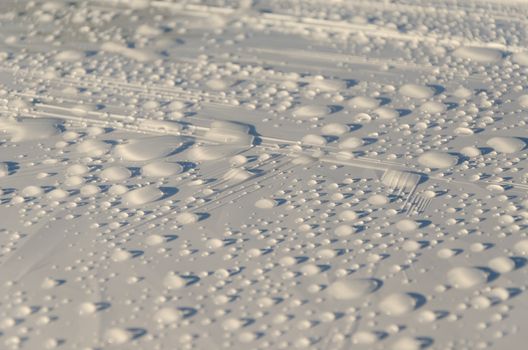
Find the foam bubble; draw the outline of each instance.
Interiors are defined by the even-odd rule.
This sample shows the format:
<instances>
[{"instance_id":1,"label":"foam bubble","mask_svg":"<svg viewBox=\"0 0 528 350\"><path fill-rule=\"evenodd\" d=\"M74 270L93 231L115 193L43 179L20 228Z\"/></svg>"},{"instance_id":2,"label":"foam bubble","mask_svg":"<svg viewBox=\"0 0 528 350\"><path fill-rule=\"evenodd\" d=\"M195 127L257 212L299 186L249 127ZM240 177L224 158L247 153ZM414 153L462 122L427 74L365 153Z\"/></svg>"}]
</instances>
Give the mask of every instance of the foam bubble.
<instances>
[{"instance_id":1,"label":"foam bubble","mask_svg":"<svg viewBox=\"0 0 528 350\"><path fill-rule=\"evenodd\" d=\"M393 344L392 349L393 350L417 350L424 349L424 344L418 339L409 336L405 336L400 338Z\"/></svg>"},{"instance_id":2,"label":"foam bubble","mask_svg":"<svg viewBox=\"0 0 528 350\"><path fill-rule=\"evenodd\" d=\"M230 85L227 81L220 79L211 79L206 82L206 86L213 90L220 91L222 91L228 89Z\"/></svg>"},{"instance_id":3,"label":"foam bubble","mask_svg":"<svg viewBox=\"0 0 528 350\"><path fill-rule=\"evenodd\" d=\"M227 318L222 324L222 326L225 330L230 331L234 331L239 329L243 326L243 322L241 320L234 318Z\"/></svg>"},{"instance_id":4,"label":"foam bubble","mask_svg":"<svg viewBox=\"0 0 528 350\"><path fill-rule=\"evenodd\" d=\"M526 146L524 142L520 139L515 137L492 137L487 141L487 145L491 147L495 150L499 152L506 153L508 154L517 152L522 150Z\"/></svg>"},{"instance_id":5,"label":"foam bubble","mask_svg":"<svg viewBox=\"0 0 528 350\"><path fill-rule=\"evenodd\" d=\"M524 240L519 241L515 244L513 248L516 253L523 255L528 255L528 239L524 239Z\"/></svg>"},{"instance_id":6,"label":"foam bubble","mask_svg":"<svg viewBox=\"0 0 528 350\"><path fill-rule=\"evenodd\" d=\"M173 272L169 272L165 277L163 281L164 286L168 289L173 290L179 289L185 286L186 285L186 281L181 277L175 273Z\"/></svg>"},{"instance_id":7,"label":"foam bubble","mask_svg":"<svg viewBox=\"0 0 528 350\"><path fill-rule=\"evenodd\" d=\"M215 250L220 248L224 246L224 242L220 239L216 238L210 238L212 239L208 239L206 243L207 248L211 250Z\"/></svg>"},{"instance_id":8,"label":"foam bubble","mask_svg":"<svg viewBox=\"0 0 528 350\"><path fill-rule=\"evenodd\" d=\"M430 151L424 153L418 157L418 161L421 165L429 168L433 168L442 169L451 167L457 164L458 160L457 156L441 152L435 151Z\"/></svg>"},{"instance_id":9,"label":"foam bubble","mask_svg":"<svg viewBox=\"0 0 528 350\"><path fill-rule=\"evenodd\" d=\"M253 136L249 134L250 130L249 126L241 124L231 122L223 121L216 121L211 124L210 129L206 132L204 136L207 140L221 143L226 144L251 145L253 141Z\"/></svg>"},{"instance_id":10,"label":"foam bubble","mask_svg":"<svg viewBox=\"0 0 528 350\"><path fill-rule=\"evenodd\" d=\"M62 189L55 189L47 193L47 197L50 199L55 200L62 200L68 197L69 195L70 194L66 191Z\"/></svg>"},{"instance_id":11,"label":"foam bubble","mask_svg":"<svg viewBox=\"0 0 528 350\"><path fill-rule=\"evenodd\" d=\"M317 161L317 158L307 155L296 155L292 161L293 164L300 165L305 165L313 163Z\"/></svg>"},{"instance_id":12,"label":"foam bubble","mask_svg":"<svg viewBox=\"0 0 528 350\"><path fill-rule=\"evenodd\" d=\"M156 234L151 234L145 238L145 243L150 246L153 246L161 244L165 241L163 236Z\"/></svg>"},{"instance_id":13,"label":"foam bubble","mask_svg":"<svg viewBox=\"0 0 528 350\"><path fill-rule=\"evenodd\" d=\"M358 344L365 345L373 344L379 340L379 335L376 333L372 331L358 331L352 335L352 341L354 344Z\"/></svg>"},{"instance_id":14,"label":"foam bubble","mask_svg":"<svg viewBox=\"0 0 528 350\"><path fill-rule=\"evenodd\" d=\"M79 314L82 315L89 315L94 314L97 310L97 305L91 302L83 302L79 307Z\"/></svg>"},{"instance_id":15,"label":"foam bubble","mask_svg":"<svg viewBox=\"0 0 528 350\"><path fill-rule=\"evenodd\" d=\"M495 271L502 274L510 272L514 270L515 268L515 263L511 258L502 256L500 257L496 257L490 260L488 264L489 267Z\"/></svg>"},{"instance_id":16,"label":"foam bubble","mask_svg":"<svg viewBox=\"0 0 528 350\"><path fill-rule=\"evenodd\" d=\"M366 278L346 278L337 281L333 283L328 287L327 292L329 296L335 299L342 300L348 300L360 298L364 297L376 291L382 285L378 280Z\"/></svg>"},{"instance_id":17,"label":"foam bubble","mask_svg":"<svg viewBox=\"0 0 528 350\"><path fill-rule=\"evenodd\" d=\"M163 192L158 188L154 186L147 186L143 187L129 191L123 195L123 200L125 204L132 206L138 206L147 204L155 201L159 199L163 196Z\"/></svg>"},{"instance_id":18,"label":"foam bubble","mask_svg":"<svg viewBox=\"0 0 528 350\"><path fill-rule=\"evenodd\" d=\"M338 218L344 221L352 221L356 220L358 216L356 212L352 210L347 209L339 213Z\"/></svg>"},{"instance_id":19,"label":"foam bubble","mask_svg":"<svg viewBox=\"0 0 528 350\"><path fill-rule=\"evenodd\" d=\"M346 149L350 150L358 148L362 146L364 141L360 138L352 136L346 138L339 142L338 147L341 149Z\"/></svg>"},{"instance_id":20,"label":"foam bubble","mask_svg":"<svg viewBox=\"0 0 528 350\"><path fill-rule=\"evenodd\" d=\"M460 86L453 92L453 96L454 96L461 99L466 99L470 98L473 94L471 90L462 86Z\"/></svg>"},{"instance_id":21,"label":"foam bubble","mask_svg":"<svg viewBox=\"0 0 528 350\"><path fill-rule=\"evenodd\" d=\"M66 169L66 173L69 175L75 176L79 175L83 175L89 172L90 170L91 169L87 166L83 164L75 164L70 166Z\"/></svg>"},{"instance_id":22,"label":"foam bubble","mask_svg":"<svg viewBox=\"0 0 528 350\"><path fill-rule=\"evenodd\" d=\"M245 156L240 154L235 156L234 156L229 159L229 162L231 166L241 166L247 163L248 162L248 158Z\"/></svg>"},{"instance_id":23,"label":"foam bubble","mask_svg":"<svg viewBox=\"0 0 528 350\"><path fill-rule=\"evenodd\" d=\"M417 306L416 298L407 293L395 293L383 298L379 304L380 310L386 314L392 316L400 316L408 313L414 310Z\"/></svg>"},{"instance_id":24,"label":"foam bubble","mask_svg":"<svg viewBox=\"0 0 528 350\"><path fill-rule=\"evenodd\" d=\"M421 248L421 244L419 242L412 240L407 240L403 243L402 247L405 251L409 251L410 252L415 251Z\"/></svg>"},{"instance_id":25,"label":"foam bubble","mask_svg":"<svg viewBox=\"0 0 528 350\"><path fill-rule=\"evenodd\" d=\"M434 90L431 88L423 85L413 84L404 84L399 90L400 94L407 97L419 99L424 99L431 98L434 94Z\"/></svg>"},{"instance_id":26,"label":"foam bubble","mask_svg":"<svg viewBox=\"0 0 528 350\"><path fill-rule=\"evenodd\" d=\"M29 186L24 187L21 192L22 196L27 197L37 197L41 196L44 192L44 191L41 187L33 185L29 185Z\"/></svg>"},{"instance_id":27,"label":"foam bubble","mask_svg":"<svg viewBox=\"0 0 528 350\"><path fill-rule=\"evenodd\" d=\"M131 177L132 173L131 172L128 168L121 166L112 166L105 169L99 173L99 177L107 181L122 181L127 179Z\"/></svg>"},{"instance_id":28,"label":"foam bubble","mask_svg":"<svg viewBox=\"0 0 528 350\"><path fill-rule=\"evenodd\" d=\"M474 134L473 130L469 128L463 127L459 127L454 130L454 133L459 136L470 136Z\"/></svg>"},{"instance_id":29,"label":"foam bubble","mask_svg":"<svg viewBox=\"0 0 528 350\"><path fill-rule=\"evenodd\" d=\"M100 188L97 186L92 184L89 184L85 185L80 188L80 192L81 196L88 197L93 196L98 193L100 192Z\"/></svg>"},{"instance_id":30,"label":"foam bubble","mask_svg":"<svg viewBox=\"0 0 528 350\"><path fill-rule=\"evenodd\" d=\"M159 323L166 324L171 324L177 322L179 318L179 314L178 311L173 308L169 307L164 307L156 312L154 315L154 320Z\"/></svg>"},{"instance_id":31,"label":"foam bubble","mask_svg":"<svg viewBox=\"0 0 528 350\"><path fill-rule=\"evenodd\" d=\"M455 256L456 252L455 250L447 248L443 248L438 251L437 254L438 257L443 259L447 259L452 257Z\"/></svg>"},{"instance_id":32,"label":"foam bubble","mask_svg":"<svg viewBox=\"0 0 528 350\"><path fill-rule=\"evenodd\" d=\"M9 134L12 142L32 141L46 139L58 134L61 132L61 127L62 123L59 119L45 118L0 118L0 130Z\"/></svg>"},{"instance_id":33,"label":"foam bubble","mask_svg":"<svg viewBox=\"0 0 528 350\"><path fill-rule=\"evenodd\" d=\"M327 144L327 140L322 136L313 134L306 134L302 139L302 143L306 145L319 146L324 146Z\"/></svg>"},{"instance_id":34,"label":"foam bubble","mask_svg":"<svg viewBox=\"0 0 528 350\"><path fill-rule=\"evenodd\" d=\"M338 237L344 237L349 236L356 232L356 231L353 226L347 225L345 224L337 226L334 232Z\"/></svg>"},{"instance_id":35,"label":"foam bubble","mask_svg":"<svg viewBox=\"0 0 528 350\"><path fill-rule=\"evenodd\" d=\"M327 115L331 112L330 108L326 106L316 105L309 105L305 106L302 106L298 108L293 112L293 116L298 119L308 119L318 117L323 117Z\"/></svg>"},{"instance_id":36,"label":"foam bubble","mask_svg":"<svg viewBox=\"0 0 528 350\"><path fill-rule=\"evenodd\" d=\"M277 204L275 200L268 198L263 198L261 199L260 199L255 202L255 207L256 207L260 209L269 209L274 208Z\"/></svg>"},{"instance_id":37,"label":"foam bubble","mask_svg":"<svg viewBox=\"0 0 528 350\"><path fill-rule=\"evenodd\" d=\"M389 201L389 199L385 196L380 194L377 194L373 195L368 198L368 203L372 205L378 206L382 206L388 203Z\"/></svg>"},{"instance_id":38,"label":"foam bubble","mask_svg":"<svg viewBox=\"0 0 528 350\"><path fill-rule=\"evenodd\" d=\"M349 127L347 125L340 123L330 123L325 125L324 125L321 130L324 135L333 135L338 136L344 134L349 131Z\"/></svg>"},{"instance_id":39,"label":"foam bubble","mask_svg":"<svg viewBox=\"0 0 528 350\"><path fill-rule=\"evenodd\" d=\"M69 187L78 187L84 184L85 181L83 177L79 176L68 176L70 177L66 177L64 184Z\"/></svg>"},{"instance_id":40,"label":"foam bubble","mask_svg":"<svg viewBox=\"0 0 528 350\"><path fill-rule=\"evenodd\" d=\"M374 98L362 96L356 96L348 101L348 105L351 107L358 109L362 109L364 110L377 108L380 104L380 101Z\"/></svg>"},{"instance_id":41,"label":"foam bubble","mask_svg":"<svg viewBox=\"0 0 528 350\"><path fill-rule=\"evenodd\" d=\"M183 140L181 137L169 135L162 136L148 137L145 138L128 140L126 143L116 146L114 152L116 156L128 161L132 161L136 162L147 161L160 158L167 156L183 144Z\"/></svg>"},{"instance_id":42,"label":"foam bubble","mask_svg":"<svg viewBox=\"0 0 528 350\"><path fill-rule=\"evenodd\" d=\"M253 177L255 175L254 174L244 169L240 168L235 168L227 171L223 176L224 179L229 181L236 182L240 182L245 181Z\"/></svg>"},{"instance_id":43,"label":"foam bubble","mask_svg":"<svg viewBox=\"0 0 528 350\"><path fill-rule=\"evenodd\" d=\"M131 334L124 329L122 328L117 327L113 327L113 328L108 329L105 334L105 338L107 342L111 345L119 345L123 344L127 342L131 339Z\"/></svg>"},{"instance_id":44,"label":"foam bubble","mask_svg":"<svg viewBox=\"0 0 528 350\"><path fill-rule=\"evenodd\" d=\"M456 49L453 53L454 56L459 58L468 59L480 63L491 63L496 62L502 59L502 52L499 50L491 48L462 46Z\"/></svg>"},{"instance_id":45,"label":"foam bubble","mask_svg":"<svg viewBox=\"0 0 528 350\"><path fill-rule=\"evenodd\" d=\"M76 62L80 61L85 57L84 53L79 51L73 50L66 50L59 53L54 57L56 61L71 62Z\"/></svg>"},{"instance_id":46,"label":"foam bubble","mask_svg":"<svg viewBox=\"0 0 528 350\"><path fill-rule=\"evenodd\" d=\"M197 214L189 212L182 212L184 213L179 213L176 217L176 221L181 224L183 225L187 225L195 223L199 220L199 216Z\"/></svg>"},{"instance_id":47,"label":"foam bubble","mask_svg":"<svg viewBox=\"0 0 528 350\"><path fill-rule=\"evenodd\" d=\"M404 232L410 232L414 231L418 228L418 224L416 221L409 219L402 219L396 223L396 227L399 231Z\"/></svg>"},{"instance_id":48,"label":"foam bubble","mask_svg":"<svg viewBox=\"0 0 528 350\"><path fill-rule=\"evenodd\" d=\"M528 52L520 52L512 54L512 61L520 65L527 66L528 66Z\"/></svg>"},{"instance_id":49,"label":"foam bubble","mask_svg":"<svg viewBox=\"0 0 528 350\"><path fill-rule=\"evenodd\" d=\"M435 114L444 112L447 109L445 105L439 102L435 101L430 101L426 102L420 106L420 110L426 112L426 113Z\"/></svg>"},{"instance_id":50,"label":"foam bubble","mask_svg":"<svg viewBox=\"0 0 528 350\"><path fill-rule=\"evenodd\" d=\"M379 118L380 119L385 120L389 120L396 119L399 115L398 111L392 108L385 107L381 107L376 109L372 112L373 114L378 116Z\"/></svg>"},{"instance_id":51,"label":"foam bubble","mask_svg":"<svg viewBox=\"0 0 528 350\"><path fill-rule=\"evenodd\" d=\"M448 282L456 288L459 289L466 289L471 288L478 285L486 282L488 276L485 272L477 268L469 267L455 267L448 272L447 275Z\"/></svg>"},{"instance_id":52,"label":"foam bubble","mask_svg":"<svg viewBox=\"0 0 528 350\"><path fill-rule=\"evenodd\" d=\"M168 177L177 174L182 173L183 169L181 165L177 163L162 161L154 161L156 162L149 163L141 167L141 174L148 177Z\"/></svg>"},{"instance_id":53,"label":"foam bubble","mask_svg":"<svg viewBox=\"0 0 528 350\"><path fill-rule=\"evenodd\" d=\"M125 250L118 248L116 249L115 249L111 256L111 259L115 262L122 262L128 260L132 257L132 254L129 252Z\"/></svg>"},{"instance_id":54,"label":"foam bubble","mask_svg":"<svg viewBox=\"0 0 528 350\"><path fill-rule=\"evenodd\" d=\"M90 139L82 142L78 144L76 148L78 152L86 154L92 157L99 157L105 154L110 150L111 146L109 143L100 140Z\"/></svg>"},{"instance_id":55,"label":"foam bubble","mask_svg":"<svg viewBox=\"0 0 528 350\"><path fill-rule=\"evenodd\" d=\"M520 106L525 109L528 109L528 95L523 95L519 97L518 100L517 100Z\"/></svg>"}]
</instances>

